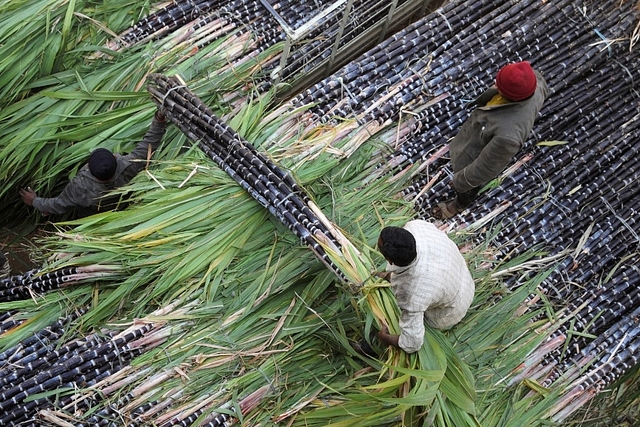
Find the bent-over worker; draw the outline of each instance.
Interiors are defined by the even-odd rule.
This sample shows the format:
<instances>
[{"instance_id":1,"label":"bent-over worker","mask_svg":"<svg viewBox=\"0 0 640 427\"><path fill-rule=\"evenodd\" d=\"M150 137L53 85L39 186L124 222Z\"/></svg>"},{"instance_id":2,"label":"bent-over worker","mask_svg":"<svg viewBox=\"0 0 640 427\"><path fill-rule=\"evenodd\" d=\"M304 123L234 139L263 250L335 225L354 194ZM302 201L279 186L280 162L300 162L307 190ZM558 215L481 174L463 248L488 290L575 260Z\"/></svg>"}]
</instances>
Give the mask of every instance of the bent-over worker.
<instances>
[{"instance_id":1,"label":"bent-over worker","mask_svg":"<svg viewBox=\"0 0 640 427\"><path fill-rule=\"evenodd\" d=\"M409 353L417 352L423 344L425 329L424 322L437 329L446 330L460 322L466 314L474 297L475 285L465 261L454 242L443 232L427 221L421 220L411 220L402 227L386 227L381 230L378 241L378 248L388 262L386 270L387 276L401 312L399 323L400 335L392 335L385 326L377 335L383 343L401 348Z\"/></svg>"},{"instance_id":2,"label":"bent-over worker","mask_svg":"<svg viewBox=\"0 0 640 427\"><path fill-rule=\"evenodd\" d=\"M109 191L126 185L145 167L150 147L152 153L158 148L165 132L166 117L158 110L155 114L150 127L143 138L129 154L125 155L115 154L104 148L98 148L91 153L87 164L82 167L74 178L68 183L59 196L50 198L39 197L36 193L29 188L20 190L20 195L24 203L37 209L45 215L54 214L62 214L76 208L76 217L80 218L100 212L113 209L116 205L117 200L105 196Z\"/></svg>"}]
</instances>

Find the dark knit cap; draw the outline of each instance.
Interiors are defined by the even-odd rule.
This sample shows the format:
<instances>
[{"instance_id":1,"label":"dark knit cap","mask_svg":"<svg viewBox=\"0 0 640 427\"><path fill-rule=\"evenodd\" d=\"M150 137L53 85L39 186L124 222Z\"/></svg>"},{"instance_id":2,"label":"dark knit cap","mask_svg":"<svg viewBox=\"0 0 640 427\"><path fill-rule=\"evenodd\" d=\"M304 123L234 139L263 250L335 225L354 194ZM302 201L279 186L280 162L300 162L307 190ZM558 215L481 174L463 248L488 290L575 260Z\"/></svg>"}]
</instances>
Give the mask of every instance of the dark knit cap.
<instances>
[{"instance_id":1,"label":"dark knit cap","mask_svg":"<svg viewBox=\"0 0 640 427\"><path fill-rule=\"evenodd\" d=\"M529 62L525 61L509 64L500 69L496 77L496 84L499 91L511 101L520 101L531 97L534 93L536 88L537 82L536 76Z\"/></svg>"},{"instance_id":2,"label":"dark knit cap","mask_svg":"<svg viewBox=\"0 0 640 427\"><path fill-rule=\"evenodd\" d=\"M113 177L115 173L117 165L116 160L112 152L104 148L98 148L91 153L88 163L89 165L89 169L93 176L101 180L107 180Z\"/></svg>"}]
</instances>

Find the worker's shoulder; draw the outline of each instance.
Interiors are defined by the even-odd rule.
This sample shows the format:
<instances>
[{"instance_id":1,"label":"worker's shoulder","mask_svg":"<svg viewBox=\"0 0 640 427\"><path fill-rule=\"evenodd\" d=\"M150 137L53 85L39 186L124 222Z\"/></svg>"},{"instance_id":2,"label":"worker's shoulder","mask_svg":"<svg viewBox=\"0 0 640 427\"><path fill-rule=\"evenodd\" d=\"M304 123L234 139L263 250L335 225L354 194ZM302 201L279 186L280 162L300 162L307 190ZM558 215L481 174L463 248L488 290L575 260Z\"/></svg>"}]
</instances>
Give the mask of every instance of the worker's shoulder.
<instances>
[{"instance_id":1,"label":"worker's shoulder","mask_svg":"<svg viewBox=\"0 0 640 427\"><path fill-rule=\"evenodd\" d=\"M407 221L403 228L407 229L411 228L422 227L428 227L434 225L429 222L423 219L415 219Z\"/></svg>"},{"instance_id":2,"label":"worker's shoulder","mask_svg":"<svg viewBox=\"0 0 640 427\"><path fill-rule=\"evenodd\" d=\"M534 74L536 75L536 79L539 81L537 82L541 81L546 82L546 80L544 76L541 71L537 70L534 70Z\"/></svg>"},{"instance_id":3,"label":"worker's shoulder","mask_svg":"<svg viewBox=\"0 0 640 427\"><path fill-rule=\"evenodd\" d=\"M70 181L68 185L69 186L77 188L79 190L87 190L85 191L96 189L104 185L96 178L96 177L92 175L88 167L84 166L77 173Z\"/></svg>"},{"instance_id":4,"label":"worker's shoulder","mask_svg":"<svg viewBox=\"0 0 640 427\"><path fill-rule=\"evenodd\" d=\"M403 228L410 232L415 236L418 237L425 234L430 234L447 235L443 231L439 230L435 225L430 222L423 219L415 219L407 222Z\"/></svg>"}]
</instances>

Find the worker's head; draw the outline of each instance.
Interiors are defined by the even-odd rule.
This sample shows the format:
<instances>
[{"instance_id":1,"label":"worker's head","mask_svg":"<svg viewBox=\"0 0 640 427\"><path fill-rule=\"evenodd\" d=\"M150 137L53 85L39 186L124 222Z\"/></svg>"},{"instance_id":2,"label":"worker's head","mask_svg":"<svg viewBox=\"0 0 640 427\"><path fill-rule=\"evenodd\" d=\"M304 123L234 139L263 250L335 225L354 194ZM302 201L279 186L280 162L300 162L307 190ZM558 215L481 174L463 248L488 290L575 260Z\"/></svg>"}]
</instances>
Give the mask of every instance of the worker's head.
<instances>
[{"instance_id":1,"label":"worker's head","mask_svg":"<svg viewBox=\"0 0 640 427\"><path fill-rule=\"evenodd\" d=\"M523 61L509 64L501 68L497 74L496 79L496 85L499 91L503 96L511 101L521 101L531 97L534 93L536 88L537 82L536 76L529 62Z\"/></svg>"},{"instance_id":2,"label":"worker's head","mask_svg":"<svg viewBox=\"0 0 640 427\"><path fill-rule=\"evenodd\" d=\"M88 163L91 174L99 180L106 181L113 177L116 171L117 163L115 157L112 152L104 148L98 148L91 153Z\"/></svg>"},{"instance_id":3,"label":"worker's head","mask_svg":"<svg viewBox=\"0 0 640 427\"><path fill-rule=\"evenodd\" d=\"M378 248L381 253L389 263L399 266L407 266L417 257L416 246L416 242L414 236L408 231L400 227L389 226L382 229L379 236L378 243Z\"/></svg>"}]
</instances>

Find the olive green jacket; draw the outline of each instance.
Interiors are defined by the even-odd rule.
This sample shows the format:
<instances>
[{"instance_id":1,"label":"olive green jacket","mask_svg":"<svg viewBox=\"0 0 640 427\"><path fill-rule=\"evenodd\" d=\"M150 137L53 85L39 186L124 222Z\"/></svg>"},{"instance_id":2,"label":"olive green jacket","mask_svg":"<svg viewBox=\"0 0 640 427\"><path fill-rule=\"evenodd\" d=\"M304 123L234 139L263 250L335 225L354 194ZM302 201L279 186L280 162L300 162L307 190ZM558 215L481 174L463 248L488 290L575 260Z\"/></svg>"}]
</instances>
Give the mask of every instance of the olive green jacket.
<instances>
[{"instance_id":1,"label":"olive green jacket","mask_svg":"<svg viewBox=\"0 0 640 427\"><path fill-rule=\"evenodd\" d=\"M499 175L505 168L520 149L528 137L537 116L548 94L548 88L546 82L540 73L536 71L537 81L537 86L534 94L526 100L493 106L485 106L499 91L494 87L487 90L472 104L479 105L470 115L449 145L452 167L454 173L453 184L457 192L463 193L486 183Z\"/></svg>"}]
</instances>

